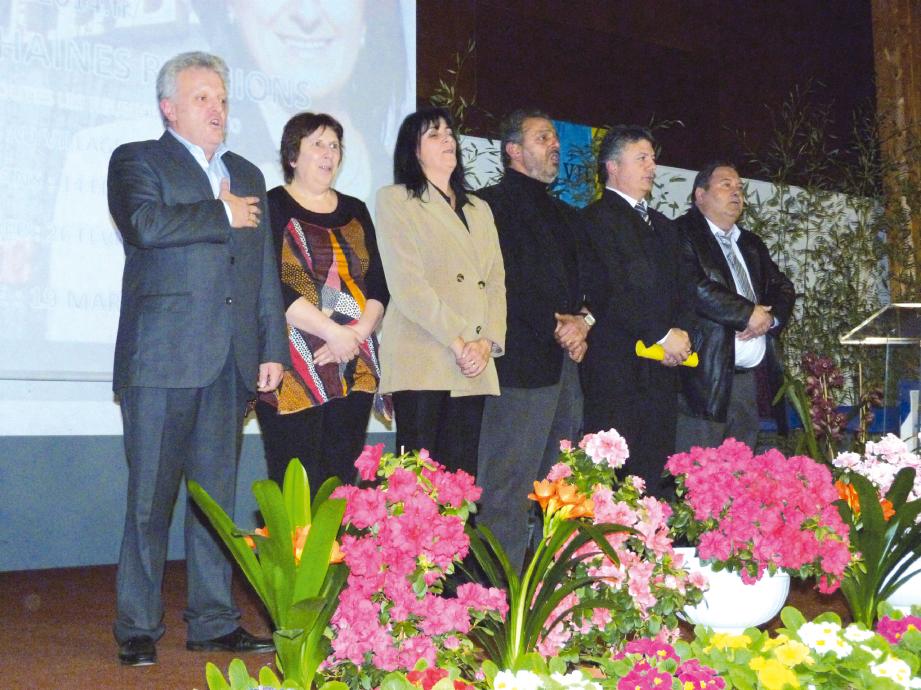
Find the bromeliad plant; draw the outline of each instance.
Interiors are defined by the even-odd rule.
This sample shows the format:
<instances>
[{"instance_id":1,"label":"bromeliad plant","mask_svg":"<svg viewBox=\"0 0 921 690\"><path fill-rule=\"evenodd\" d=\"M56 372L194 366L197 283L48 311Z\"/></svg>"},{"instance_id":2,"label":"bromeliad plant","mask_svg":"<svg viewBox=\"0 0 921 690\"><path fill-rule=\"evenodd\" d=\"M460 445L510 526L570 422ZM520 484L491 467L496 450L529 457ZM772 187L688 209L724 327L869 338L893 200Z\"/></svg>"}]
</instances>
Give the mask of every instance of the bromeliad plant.
<instances>
[{"instance_id":1,"label":"bromeliad plant","mask_svg":"<svg viewBox=\"0 0 921 690\"><path fill-rule=\"evenodd\" d=\"M339 482L335 478L325 482L311 501L307 474L298 459L288 465L282 490L273 480L261 480L254 482L253 491L266 527L251 533L237 527L223 509L194 480L188 483L189 494L207 517L265 606L276 629L273 634L278 663L288 687L312 688L318 667L328 654L329 645L324 633L339 600L339 595L346 579L346 573L336 541L345 509L345 501L329 497ZM209 663L206 672L211 690L227 686L220 671ZM272 681L272 672L267 669L260 676Z\"/></svg>"},{"instance_id":2,"label":"bromeliad plant","mask_svg":"<svg viewBox=\"0 0 921 690\"><path fill-rule=\"evenodd\" d=\"M879 604L921 569L916 567L921 553L921 487L916 470L921 464L921 458L910 452L902 441L890 434L877 443L868 442L863 456L853 453L842 453L834 461L835 466L844 471L836 485L840 495L838 506L843 520L848 526L854 555L842 583L842 589L855 620L869 627L877 618Z\"/></svg>"},{"instance_id":3,"label":"bromeliad plant","mask_svg":"<svg viewBox=\"0 0 921 690\"><path fill-rule=\"evenodd\" d=\"M698 557L718 571L724 569L739 573L746 583L757 581L765 571L771 573L782 570L800 578L817 577L819 591L830 593L837 589L850 561L848 530L836 508L837 493L828 467L804 456L786 457L774 448L756 457L746 444L728 438L719 448L694 448L688 453L675 454L669 458L665 468L677 479L678 487L672 529L676 534L685 534L697 547Z\"/></svg>"}]
</instances>

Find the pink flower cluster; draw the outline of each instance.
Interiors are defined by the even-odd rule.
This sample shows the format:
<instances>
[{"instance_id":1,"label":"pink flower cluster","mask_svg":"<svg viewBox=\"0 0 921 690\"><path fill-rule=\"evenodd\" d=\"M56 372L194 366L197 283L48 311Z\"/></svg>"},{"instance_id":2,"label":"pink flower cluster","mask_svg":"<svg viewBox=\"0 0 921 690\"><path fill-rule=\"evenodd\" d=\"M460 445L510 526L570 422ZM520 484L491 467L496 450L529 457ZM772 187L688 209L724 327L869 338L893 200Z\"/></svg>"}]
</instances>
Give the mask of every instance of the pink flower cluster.
<instances>
[{"instance_id":1,"label":"pink flower cluster","mask_svg":"<svg viewBox=\"0 0 921 690\"><path fill-rule=\"evenodd\" d=\"M346 663L387 671L413 668L421 658L434 666L438 649L457 645L456 636L470 631L472 613L505 612L506 600L504 592L474 584L458 586L456 599L443 597L433 587L466 555L470 542L464 531L464 520L454 510L472 505L481 493L470 475L462 471L451 473L423 452L396 458L382 455L382 446L367 447L355 464L366 481L377 475L382 481L374 487L339 486L332 496L346 499L345 521L348 530L340 545L350 574L331 622L334 636L328 666Z\"/></svg>"},{"instance_id":2,"label":"pink flower cluster","mask_svg":"<svg viewBox=\"0 0 921 690\"><path fill-rule=\"evenodd\" d=\"M626 441L614 428L607 430L585 435L579 444L579 448L584 450L588 457L596 464L604 463L615 469L624 465L629 456L629 451ZM561 444L561 450L565 450Z\"/></svg>"},{"instance_id":3,"label":"pink flower cluster","mask_svg":"<svg viewBox=\"0 0 921 690\"><path fill-rule=\"evenodd\" d=\"M681 688L721 689L726 687L725 680L719 676L715 669L703 665L695 658L682 663L673 647L658 640L643 638L628 642L624 651L616 658L627 658L635 664L618 682L616 690L659 690L673 687L673 680L678 679ZM660 665L669 658L679 663L673 674Z\"/></svg>"},{"instance_id":4,"label":"pink flower cluster","mask_svg":"<svg viewBox=\"0 0 921 690\"><path fill-rule=\"evenodd\" d=\"M885 496L899 471L904 468L911 468L915 470L915 478L913 488L907 500L915 500L921 497L921 456L911 452L906 443L893 434L887 434L877 442L867 441L863 456L853 452L841 452L832 462L836 468L861 474L869 480L877 489L881 496Z\"/></svg>"},{"instance_id":5,"label":"pink flower cluster","mask_svg":"<svg viewBox=\"0 0 921 690\"><path fill-rule=\"evenodd\" d=\"M921 618L911 615L907 615L899 619L895 619L885 616L880 619L877 624L876 631L878 633L892 645L898 644L905 633L912 628L921 632Z\"/></svg>"},{"instance_id":6,"label":"pink flower cluster","mask_svg":"<svg viewBox=\"0 0 921 690\"><path fill-rule=\"evenodd\" d=\"M836 590L850 560L848 531L834 504L838 497L829 469L805 456L784 457L776 448L757 456L743 443L728 438L719 448L693 448L690 452L672 455L665 467L678 481L680 502L677 510L692 511L690 536L699 535L697 547L700 560L722 562L732 569L741 571L743 580L750 583L760 578L766 568L787 570L793 574L819 576L819 591L832 592Z\"/></svg>"}]
</instances>

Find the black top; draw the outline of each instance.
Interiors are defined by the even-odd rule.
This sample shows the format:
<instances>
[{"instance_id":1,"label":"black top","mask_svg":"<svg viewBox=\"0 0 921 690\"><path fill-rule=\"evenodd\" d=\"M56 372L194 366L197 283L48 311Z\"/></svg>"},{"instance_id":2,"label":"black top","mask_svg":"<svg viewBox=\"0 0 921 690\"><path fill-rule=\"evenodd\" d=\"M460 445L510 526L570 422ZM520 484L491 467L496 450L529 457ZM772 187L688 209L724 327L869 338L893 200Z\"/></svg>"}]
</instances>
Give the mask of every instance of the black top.
<instances>
[{"instance_id":1,"label":"black top","mask_svg":"<svg viewBox=\"0 0 921 690\"><path fill-rule=\"evenodd\" d=\"M490 205L496 223L506 274L507 326L506 353L495 361L501 386L532 388L553 385L559 381L565 352L555 340L554 331L557 324L554 313L577 314L583 303L583 280L587 272L580 225L573 208L548 194L548 185L513 170L507 170L500 183L475 192Z\"/></svg>"}]
</instances>

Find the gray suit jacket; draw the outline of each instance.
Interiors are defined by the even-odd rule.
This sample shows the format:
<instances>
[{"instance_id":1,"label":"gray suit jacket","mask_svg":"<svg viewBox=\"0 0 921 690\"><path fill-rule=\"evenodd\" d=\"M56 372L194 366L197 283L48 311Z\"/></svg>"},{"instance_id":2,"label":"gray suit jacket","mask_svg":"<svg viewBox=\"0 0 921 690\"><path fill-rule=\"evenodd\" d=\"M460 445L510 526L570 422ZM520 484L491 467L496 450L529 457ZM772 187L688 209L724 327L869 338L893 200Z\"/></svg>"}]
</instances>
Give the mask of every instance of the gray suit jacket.
<instances>
[{"instance_id":1,"label":"gray suit jacket","mask_svg":"<svg viewBox=\"0 0 921 690\"><path fill-rule=\"evenodd\" d=\"M232 229L221 201L214 198L207 176L186 148L168 131L159 139L122 145L113 152L108 171L108 207L123 239L125 260L113 382L115 392L128 386L179 388L207 386L218 376L232 347L238 370L249 388L254 391L259 362L289 362L284 312L269 228L263 175L254 165L230 151L222 156L231 177L231 192L241 196L260 196L263 222L257 229Z\"/></svg>"}]
</instances>

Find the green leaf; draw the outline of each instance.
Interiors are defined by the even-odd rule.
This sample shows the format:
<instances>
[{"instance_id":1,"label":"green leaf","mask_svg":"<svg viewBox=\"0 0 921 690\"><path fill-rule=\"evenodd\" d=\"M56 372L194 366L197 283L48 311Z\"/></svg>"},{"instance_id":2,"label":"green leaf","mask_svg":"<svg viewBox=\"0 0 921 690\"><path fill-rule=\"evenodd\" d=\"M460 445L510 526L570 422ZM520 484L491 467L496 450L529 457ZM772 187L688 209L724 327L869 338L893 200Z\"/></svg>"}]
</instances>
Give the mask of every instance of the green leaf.
<instances>
[{"instance_id":1,"label":"green leaf","mask_svg":"<svg viewBox=\"0 0 921 690\"><path fill-rule=\"evenodd\" d=\"M253 551L240 534L241 532L226 513L207 493L196 481L190 480L187 484L188 494L200 508L232 555L257 594L269 610L269 615L277 626L277 611L273 611L268 604L269 597L260 563Z\"/></svg>"},{"instance_id":2,"label":"green leaf","mask_svg":"<svg viewBox=\"0 0 921 690\"><path fill-rule=\"evenodd\" d=\"M258 680L260 685L272 688L279 687L282 681L278 677L270 667L265 665L260 668Z\"/></svg>"},{"instance_id":3,"label":"green leaf","mask_svg":"<svg viewBox=\"0 0 921 690\"><path fill-rule=\"evenodd\" d=\"M217 666L211 662L207 662L205 671L206 679L209 689L210 690L230 690L230 686Z\"/></svg>"},{"instance_id":4,"label":"green leaf","mask_svg":"<svg viewBox=\"0 0 921 690\"><path fill-rule=\"evenodd\" d=\"M240 658L236 658L231 661L228 671L228 674L233 690L250 690L257 681L250 676L244 662Z\"/></svg>"},{"instance_id":5,"label":"green leaf","mask_svg":"<svg viewBox=\"0 0 921 690\"><path fill-rule=\"evenodd\" d=\"M315 515L321 505L328 500L334 490L340 486L342 482L339 478L334 476L324 481L316 492L313 498L313 506L312 510Z\"/></svg>"},{"instance_id":6,"label":"green leaf","mask_svg":"<svg viewBox=\"0 0 921 690\"><path fill-rule=\"evenodd\" d=\"M785 627L792 631L796 631L807 621L799 610L791 606L785 606L782 610L780 615Z\"/></svg>"},{"instance_id":7,"label":"green leaf","mask_svg":"<svg viewBox=\"0 0 921 690\"><path fill-rule=\"evenodd\" d=\"M339 532L346 506L344 499L330 499L322 502L317 509L310 531L307 536L293 587L293 601L317 596L324 581L329 567L329 560L333 544Z\"/></svg>"},{"instance_id":8,"label":"green leaf","mask_svg":"<svg viewBox=\"0 0 921 690\"><path fill-rule=\"evenodd\" d=\"M289 462L284 478L282 491L286 510L289 520L293 526L310 525L311 519L309 481L306 473L300 460L296 458Z\"/></svg>"}]
</instances>

